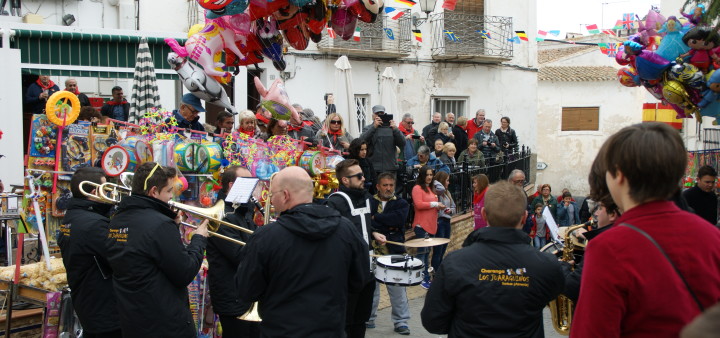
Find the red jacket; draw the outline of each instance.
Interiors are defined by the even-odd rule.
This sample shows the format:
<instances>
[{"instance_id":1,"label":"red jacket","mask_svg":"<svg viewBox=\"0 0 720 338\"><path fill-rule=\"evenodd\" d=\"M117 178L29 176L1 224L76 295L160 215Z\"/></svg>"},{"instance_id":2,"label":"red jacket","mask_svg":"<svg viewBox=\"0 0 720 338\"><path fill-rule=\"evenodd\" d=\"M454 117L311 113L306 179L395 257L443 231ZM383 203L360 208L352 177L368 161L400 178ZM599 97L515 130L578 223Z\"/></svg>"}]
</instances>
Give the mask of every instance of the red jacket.
<instances>
[{"instance_id":1,"label":"red jacket","mask_svg":"<svg viewBox=\"0 0 720 338\"><path fill-rule=\"evenodd\" d=\"M696 215L682 211L672 202L656 201L643 204L629 210L615 221L615 226L590 242L585 252L580 294L571 329L571 337L589 338L596 337L677 337L681 329L701 312L680 278L657 248L645 236L621 224L627 223L643 230L656 240L680 271L699 300L706 309L720 301L720 231Z\"/></svg>"},{"instance_id":2,"label":"red jacket","mask_svg":"<svg viewBox=\"0 0 720 338\"><path fill-rule=\"evenodd\" d=\"M418 224L427 232L433 235L437 232L437 227L438 209L431 206L431 202L438 202L438 197L431 189L429 193L425 191L418 185L415 185L412 190L412 199L415 212L413 222L413 226L418 225Z\"/></svg>"},{"instance_id":3,"label":"red jacket","mask_svg":"<svg viewBox=\"0 0 720 338\"><path fill-rule=\"evenodd\" d=\"M482 129L482 123L479 125L476 124L476 119L474 118L467 121L466 132L468 136L468 140L472 139L475 133Z\"/></svg>"},{"instance_id":4,"label":"red jacket","mask_svg":"<svg viewBox=\"0 0 720 338\"><path fill-rule=\"evenodd\" d=\"M534 213L531 217L531 221L532 225L529 235L532 239L536 237L537 227L537 223L536 219L537 215L535 214ZM545 239L550 242L551 237L550 230L547 225L547 223L546 222L545 229Z\"/></svg>"}]
</instances>

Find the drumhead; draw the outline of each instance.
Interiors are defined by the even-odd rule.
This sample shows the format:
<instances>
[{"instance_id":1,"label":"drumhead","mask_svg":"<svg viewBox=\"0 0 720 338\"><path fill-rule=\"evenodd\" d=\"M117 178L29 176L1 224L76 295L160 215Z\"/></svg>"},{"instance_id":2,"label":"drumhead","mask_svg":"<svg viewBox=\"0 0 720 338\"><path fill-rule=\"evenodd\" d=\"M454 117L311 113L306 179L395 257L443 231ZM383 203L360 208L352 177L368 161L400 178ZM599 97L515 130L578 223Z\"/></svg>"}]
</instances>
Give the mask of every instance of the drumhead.
<instances>
[{"instance_id":1,"label":"drumhead","mask_svg":"<svg viewBox=\"0 0 720 338\"><path fill-rule=\"evenodd\" d=\"M423 263L419 259L412 257L408 257L405 260L404 256L394 255L388 255L386 256L382 256L377 258L376 263L377 265L386 269L395 270L411 270L420 269L423 267ZM395 260L401 259L400 261L392 262L393 258L397 259Z\"/></svg>"}]
</instances>

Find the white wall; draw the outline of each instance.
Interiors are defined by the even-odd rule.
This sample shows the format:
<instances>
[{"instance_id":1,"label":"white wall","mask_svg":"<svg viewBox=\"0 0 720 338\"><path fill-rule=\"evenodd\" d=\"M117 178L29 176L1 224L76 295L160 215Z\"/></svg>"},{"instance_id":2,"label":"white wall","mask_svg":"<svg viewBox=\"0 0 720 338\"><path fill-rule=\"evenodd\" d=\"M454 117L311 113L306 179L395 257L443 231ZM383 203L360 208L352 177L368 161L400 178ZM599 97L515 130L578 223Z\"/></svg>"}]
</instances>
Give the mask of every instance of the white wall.
<instances>
[{"instance_id":1,"label":"white wall","mask_svg":"<svg viewBox=\"0 0 720 338\"><path fill-rule=\"evenodd\" d=\"M11 184L23 185L23 125L22 100L23 96L21 82L20 52L18 50L6 48L0 48L0 60L2 60L3 70L3 77L6 79L17 79L17 81L0 81L0 107L4 108L0 111L0 118L2 122L0 129L4 133L0 142L0 153L6 157L0 158L0 178L5 185L5 189L9 190Z\"/></svg>"},{"instance_id":2,"label":"white wall","mask_svg":"<svg viewBox=\"0 0 720 338\"><path fill-rule=\"evenodd\" d=\"M644 89L624 87L615 81L593 82L559 82L541 81L538 86L537 147L537 161L547 163L547 169L537 171L537 184L549 183L553 188L553 195L558 194L563 188L567 188L575 195L586 195L589 191L587 178L591 164L604 141L612 134L626 126L642 121L642 103L646 102ZM600 107L598 131L561 132L561 113L563 107Z\"/></svg>"}]
</instances>

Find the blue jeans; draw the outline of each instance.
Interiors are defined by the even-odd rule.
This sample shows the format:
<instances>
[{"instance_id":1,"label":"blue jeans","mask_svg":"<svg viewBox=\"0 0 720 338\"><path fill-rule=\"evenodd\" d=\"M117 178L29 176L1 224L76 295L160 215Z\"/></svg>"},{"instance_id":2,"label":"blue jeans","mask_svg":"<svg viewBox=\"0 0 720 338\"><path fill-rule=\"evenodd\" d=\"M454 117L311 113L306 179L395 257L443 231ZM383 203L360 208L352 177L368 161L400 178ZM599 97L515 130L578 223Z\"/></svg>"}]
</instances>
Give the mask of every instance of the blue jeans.
<instances>
[{"instance_id":1,"label":"blue jeans","mask_svg":"<svg viewBox=\"0 0 720 338\"><path fill-rule=\"evenodd\" d=\"M424 270L423 281L429 282L430 278L428 271L429 266L428 262L430 247L420 247L422 248L417 248L417 252L416 256L424 265ZM433 235L429 234L423 229L415 225L414 230L416 238L425 238L426 233L430 237L434 237Z\"/></svg>"},{"instance_id":2,"label":"blue jeans","mask_svg":"<svg viewBox=\"0 0 720 338\"><path fill-rule=\"evenodd\" d=\"M447 248L447 244L442 244L444 245L434 246L433 249L432 259L431 263L434 271L438 271L438 269L442 261ZM450 238L451 232L450 219L446 218L438 217L438 228L435 237L440 238Z\"/></svg>"},{"instance_id":3,"label":"blue jeans","mask_svg":"<svg viewBox=\"0 0 720 338\"><path fill-rule=\"evenodd\" d=\"M391 319L395 328L402 326L408 326L408 322L411 317L409 309L406 291L406 287L402 286L396 286L386 285L392 310L391 315ZM374 292L372 310L370 318L368 322L373 324L377 316L377 308L379 303L380 293L380 284L378 283Z\"/></svg>"},{"instance_id":4,"label":"blue jeans","mask_svg":"<svg viewBox=\"0 0 720 338\"><path fill-rule=\"evenodd\" d=\"M536 236L533 240L533 242L534 246L538 249L540 249L545 245L547 244L547 240L546 240L545 236Z\"/></svg>"}]
</instances>

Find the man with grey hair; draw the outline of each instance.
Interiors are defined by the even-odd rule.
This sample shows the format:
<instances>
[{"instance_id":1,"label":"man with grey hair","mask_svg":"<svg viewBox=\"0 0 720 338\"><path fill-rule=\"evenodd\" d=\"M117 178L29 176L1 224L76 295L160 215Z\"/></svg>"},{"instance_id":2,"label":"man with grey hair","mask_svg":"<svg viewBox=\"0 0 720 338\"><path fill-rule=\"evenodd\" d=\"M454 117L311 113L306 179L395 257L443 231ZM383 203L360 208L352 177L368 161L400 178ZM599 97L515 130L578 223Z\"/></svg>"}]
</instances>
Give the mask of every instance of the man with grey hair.
<instances>
[{"instance_id":1,"label":"man with grey hair","mask_svg":"<svg viewBox=\"0 0 720 338\"><path fill-rule=\"evenodd\" d=\"M424 137L420 135L418 131L414 129L414 119L411 113L405 113L402 118L402 120L398 128L405 138L405 145L403 150L401 154L404 160L406 161L415 156L419 147L424 144Z\"/></svg>"},{"instance_id":2,"label":"man with grey hair","mask_svg":"<svg viewBox=\"0 0 720 338\"><path fill-rule=\"evenodd\" d=\"M368 142L368 149L372 149L372 154L368 158L377 174L388 171L395 172L398 170L397 159L397 152L396 147L402 149L405 144L405 140L394 120L390 120L386 125L381 117L385 115L385 107L381 105L372 106L373 118L373 123L364 127L362 133L359 138Z\"/></svg>"},{"instance_id":3,"label":"man with grey hair","mask_svg":"<svg viewBox=\"0 0 720 338\"><path fill-rule=\"evenodd\" d=\"M517 186L521 188L523 188L525 183L525 175L523 171L519 169L515 169L510 172L510 173L508 177L508 182Z\"/></svg>"},{"instance_id":4,"label":"man with grey hair","mask_svg":"<svg viewBox=\"0 0 720 338\"><path fill-rule=\"evenodd\" d=\"M437 139L438 127L442 119L442 114L438 112L435 112L432 117L431 123L425 126L422 131L422 135L425 139L426 143L429 147L433 147L436 137Z\"/></svg>"},{"instance_id":5,"label":"man with grey hair","mask_svg":"<svg viewBox=\"0 0 720 338\"><path fill-rule=\"evenodd\" d=\"M447 112L445 116L445 122L448 123L448 124L451 129L454 127L455 123L455 114L451 112Z\"/></svg>"},{"instance_id":6,"label":"man with grey hair","mask_svg":"<svg viewBox=\"0 0 720 338\"><path fill-rule=\"evenodd\" d=\"M83 107L87 106L91 106L88 96L80 92L78 87L77 80L74 78L68 78L65 82L65 91L69 91L77 96L80 102L80 106Z\"/></svg>"},{"instance_id":7,"label":"man with grey hair","mask_svg":"<svg viewBox=\"0 0 720 338\"><path fill-rule=\"evenodd\" d=\"M367 250L368 246L350 221L340 215L337 210L324 206L313 204L313 183L306 171L295 165L282 170L271 179L269 200L281 214L276 221L257 229L244 248L245 257L239 266L236 277L240 300L257 303L263 318L260 327L263 336L332 337L344 337L345 318L348 291L357 292L370 281L370 269Z\"/></svg>"},{"instance_id":8,"label":"man with grey hair","mask_svg":"<svg viewBox=\"0 0 720 338\"><path fill-rule=\"evenodd\" d=\"M476 113L476 118L469 120L467 126L466 131L467 129L468 138L473 138L474 136L483 126L486 114L484 109L478 109Z\"/></svg>"},{"instance_id":9,"label":"man with grey hair","mask_svg":"<svg viewBox=\"0 0 720 338\"><path fill-rule=\"evenodd\" d=\"M492 165L496 163L496 155L500 152L499 141L496 135L492 131L492 120L486 119L484 121L483 128L475 134L474 138L478 140L479 148L485 157L486 163L488 166Z\"/></svg>"},{"instance_id":10,"label":"man with grey hair","mask_svg":"<svg viewBox=\"0 0 720 338\"><path fill-rule=\"evenodd\" d=\"M418 148L417 155L407 161L407 167L408 171L412 171L414 169L420 169L422 166L427 165L432 169L436 171L444 171L450 173L449 167L439 159L434 156L431 152L429 146L423 145Z\"/></svg>"}]
</instances>

